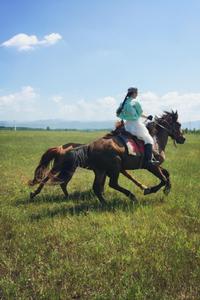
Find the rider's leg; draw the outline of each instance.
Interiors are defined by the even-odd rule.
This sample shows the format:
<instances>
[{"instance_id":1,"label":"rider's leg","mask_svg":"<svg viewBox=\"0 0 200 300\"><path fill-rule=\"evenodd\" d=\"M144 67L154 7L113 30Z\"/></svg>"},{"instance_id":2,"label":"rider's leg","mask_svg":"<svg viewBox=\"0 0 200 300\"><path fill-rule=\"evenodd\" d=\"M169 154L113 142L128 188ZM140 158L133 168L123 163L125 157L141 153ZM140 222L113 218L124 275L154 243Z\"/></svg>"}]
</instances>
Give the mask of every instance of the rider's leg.
<instances>
[{"instance_id":1,"label":"rider's leg","mask_svg":"<svg viewBox=\"0 0 200 300\"><path fill-rule=\"evenodd\" d=\"M156 165L160 164L160 162L152 159L153 158L152 153L153 155L153 147L154 141L152 137L149 133L146 127L142 122L140 125L140 137L144 142L145 145L144 146L145 153L144 154L144 166L147 167L152 164Z\"/></svg>"},{"instance_id":2,"label":"rider's leg","mask_svg":"<svg viewBox=\"0 0 200 300\"><path fill-rule=\"evenodd\" d=\"M144 161L145 159L144 165L146 169L150 164L155 164L157 165L161 162L152 160L152 147L154 143L154 141L152 137L149 133L149 132L144 123L139 120L135 120L137 121L126 121L125 125L125 129L131 133L131 134L136 136L140 139L144 141L145 147L145 155Z\"/></svg>"},{"instance_id":3,"label":"rider's leg","mask_svg":"<svg viewBox=\"0 0 200 300\"><path fill-rule=\"evenodd\" d=\"M145 167L148 167L149 164L159 165L160 163L161 162L152 159L152 149L153 145L149 143L146 143L144 146L145 151L144 156L145 161L144 163Z\"/></svg>"}]
</instances>

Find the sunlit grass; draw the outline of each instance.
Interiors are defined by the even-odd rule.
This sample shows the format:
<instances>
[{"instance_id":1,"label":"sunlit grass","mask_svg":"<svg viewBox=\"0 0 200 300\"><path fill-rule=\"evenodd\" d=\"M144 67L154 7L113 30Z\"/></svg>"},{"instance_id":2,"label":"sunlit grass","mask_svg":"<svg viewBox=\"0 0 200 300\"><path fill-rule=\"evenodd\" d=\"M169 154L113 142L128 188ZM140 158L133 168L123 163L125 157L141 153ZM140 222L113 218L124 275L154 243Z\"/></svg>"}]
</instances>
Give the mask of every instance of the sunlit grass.
<instances>
[{"instance_id":1,"label":"sunlit grass","mask_svg":"<svg viewBox=\"0 0 200 300\"><path fill-rule=\"evenodd\" d=\"M0 196L0 299L145 299L200 299L200 220L199 216L200 210L200 160L200 136L188 135L186 144L175 148L171 142L167 148L165 166L171 174L172 186L171 194L166 198L162 192L144 197L140 190L126 179L120 176L120 183L136 194L140 204L135 206L123 195L111 189L106 185L105 193L108 205L102 209L91 189L94 176L91 171L79 169L69 185L70 199L65 201L61 189L57 186L47 186L41 194L33 200L29 200L30 189L27 185L27 181L31 178L42 153L49 147L66 143L72 141L76 142L87 143L103 135L103 131L90 133L76 132L2 132L0 134L0 173L1 177ZM135 171L134 176L148 186L156 183L157 179L145 171Z\"/></svg>"}]
</instances>

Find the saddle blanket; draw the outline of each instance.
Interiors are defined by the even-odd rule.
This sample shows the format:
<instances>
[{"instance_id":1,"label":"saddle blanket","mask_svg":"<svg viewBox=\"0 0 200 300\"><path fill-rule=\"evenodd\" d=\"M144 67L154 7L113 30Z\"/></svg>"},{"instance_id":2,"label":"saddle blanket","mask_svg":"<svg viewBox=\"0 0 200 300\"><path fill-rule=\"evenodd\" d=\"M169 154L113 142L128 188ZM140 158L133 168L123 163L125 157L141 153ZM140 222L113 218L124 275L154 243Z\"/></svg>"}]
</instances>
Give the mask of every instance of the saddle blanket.
<instances>
[{"instance_id":1,"label":"saddle blanket","mask_svg":"<svg viewBox=\"0 0 200 300\"><path fill-rule=\"evenodd\" d=\"M140 154L144 154L144 142L142 140L138 140L137 138L137 141L133 140L133 139L123 135L120 135L121 140L122 140L125 145L127 149L128 154L131 155L135 156Z\"/></svg>"}]
</instances>

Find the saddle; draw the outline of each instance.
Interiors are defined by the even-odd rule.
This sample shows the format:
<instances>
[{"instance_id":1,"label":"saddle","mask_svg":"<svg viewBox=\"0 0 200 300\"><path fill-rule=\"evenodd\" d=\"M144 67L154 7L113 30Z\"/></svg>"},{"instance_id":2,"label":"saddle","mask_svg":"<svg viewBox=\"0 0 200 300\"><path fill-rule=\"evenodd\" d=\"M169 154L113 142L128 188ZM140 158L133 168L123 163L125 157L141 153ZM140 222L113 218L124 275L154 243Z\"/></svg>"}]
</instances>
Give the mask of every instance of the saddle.
<instances>
[{"instance_id":1,"label":"saddle","mask_svg":"<svg viewBox=\"0 0 200 300\"><path fill-rule=\"evenodd\" d=\"M122 127L118 132L116 135L117 137L124 145L128 154L131 155L135 156L138 155L144 155L144 142L133 135L127 131L126 131L124 127Z\"/></svg>"},{"instance_id":2,"label":"saddle","mask_svg":"<svg viewBox=\"0 0 200 300\"><path fill-rule=\"evenodd\" d=\"M124 126L119 126L114 130L107 134L104 138L109 138L113 136L114 136L125 146L127 153L128 154L133 156L140 155L144 156L144 142L136 137L137 136L133 136L133 135L127 131L126 131Z\"/></svg>"},{"instance_id":3,"label":"saddle","mask_svg":"<svg viewBox=\"0 0 200 300\"><path fill-rule=\"evenodd\" d=\"M122 142L122 143L125 147L127 154L132 156L136 156L138 155L144 157L144 141L141 140L137 137L133 135L129 132L125 130L124 124L123 121L121 121L116 123L116 128L105 136L104 137L105 139L114 136ZM165 155L163 151L159 154L159 147L156 138L155 139L156 134L156 130L154 126L153 127L153 122L151 122L147 124L147 128L154 140L153 151L153 155L155 160L159 160L162 163L165 159Z\"/></svg>"}]
</instances>

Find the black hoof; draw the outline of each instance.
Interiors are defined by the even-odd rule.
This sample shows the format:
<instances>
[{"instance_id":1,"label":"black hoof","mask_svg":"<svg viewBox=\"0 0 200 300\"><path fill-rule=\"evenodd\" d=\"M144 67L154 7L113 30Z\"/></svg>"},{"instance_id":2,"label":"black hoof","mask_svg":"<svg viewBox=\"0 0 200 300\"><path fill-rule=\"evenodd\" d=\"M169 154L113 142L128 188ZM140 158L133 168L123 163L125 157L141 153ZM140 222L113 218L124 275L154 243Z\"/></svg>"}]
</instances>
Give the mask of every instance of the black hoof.
<instances>
[{"instance_id":1,"label":"black hoof","mask_svg":"<svg viewBox=\"0 0 200 300\"><path fill-rule=\"evenodd\" d=\"M36 196L35 195L32 191L30 194L30 199L32 199Z\"/></svg>"},{"instance_id":2,"label":"black hoof","mask_svg":"<svg viewBox=\"0 0 200 300\"><path fill-rule=\"evenodd\" d=\"M106 201L102 201L100 202L102 207L103 207L107 206L107 202Z\"/></svg>"},{"instance_id":3,"label":"black hoof","mask_svg":"<svg viewBox=\"0 0 200 300\"><path fill-rule=\"evenodd\" d=\"M136 203L134 204L138 203L138 200L135 195L131 194L132 195L129 195L130 200L134 203Z\"/></svg>"},{"instance_id":4,"label":"black hoof","mask_svg":"<svg viewBox=\"0 0 200 300\"><path fill-rule=\"evenodd\" d=\"M163 190L163 192L166 196L170 193L171 189L170 187L165 187Z\"/></svg>"},{"instance_id":5,"label":"black hoof","mask_svg":"<svg viewBox=\"0 0 200 300\"><path fill-rule=\"evenodd\" d=\"M102 208L107 206L107 202L103 199L100 200L99 198L100 204Z\"/></svg>"},{"instance_id":6,"label":"black hoof","mask_svg":"<svg viewBox=\"0 0 200 300\"><path fill-rule=\"evenodd\" d=\"M144 191L144 195L147 195L151 193L151 189L150 188L146 188Z\"/></svg>"}]
</instances>

